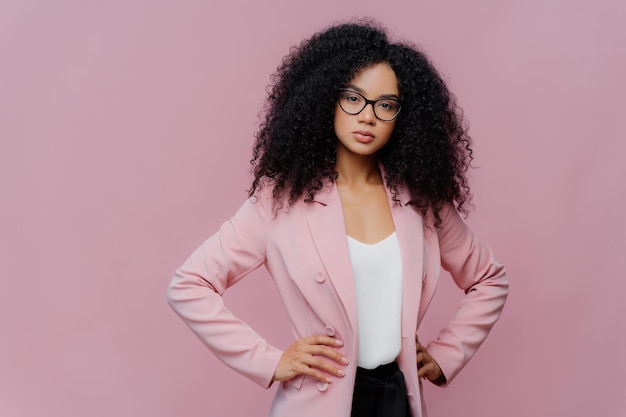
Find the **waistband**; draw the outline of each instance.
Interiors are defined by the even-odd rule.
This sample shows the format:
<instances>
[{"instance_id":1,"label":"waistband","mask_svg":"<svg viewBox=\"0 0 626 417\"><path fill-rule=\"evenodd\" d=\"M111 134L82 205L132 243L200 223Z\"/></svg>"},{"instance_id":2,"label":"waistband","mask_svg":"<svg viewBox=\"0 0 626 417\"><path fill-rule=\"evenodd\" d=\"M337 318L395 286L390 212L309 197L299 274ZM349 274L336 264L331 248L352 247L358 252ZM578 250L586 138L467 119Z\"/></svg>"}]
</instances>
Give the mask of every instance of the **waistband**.
<instances>
[{"instance_id":1,"label":"waistband","mask_svg":"<svg viewBox=\"0 0 626 417\"><path fill-rule=\"evenodd\" d=\"M400 370L396 360L392 362L387 364L381 365L373 369L368 369L360 367L357 367L357 375L361 374L362 375L371 377L382 380L386 380L396 372Z\"/></svg>"}]
</instances>

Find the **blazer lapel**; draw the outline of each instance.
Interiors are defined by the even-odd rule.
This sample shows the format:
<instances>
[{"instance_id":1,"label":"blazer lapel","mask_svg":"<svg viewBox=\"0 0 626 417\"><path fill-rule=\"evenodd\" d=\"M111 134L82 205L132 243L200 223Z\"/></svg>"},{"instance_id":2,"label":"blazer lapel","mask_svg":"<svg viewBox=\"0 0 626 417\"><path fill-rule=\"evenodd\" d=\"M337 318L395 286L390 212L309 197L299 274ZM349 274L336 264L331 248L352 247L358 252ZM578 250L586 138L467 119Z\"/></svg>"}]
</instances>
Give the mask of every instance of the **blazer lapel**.
<instances>
[{"instance_id":1,"label":"blazer lapel","mask_svg":"<svg viewBox=\"0 0 626 417\"><path fill-rule=\"evenodd\" d=\"M391 192L386 188L394 224L400 248L402 261L403 281L402 307L401 330L402 337L415 337L416 332L421 293L423 274L424 248L422 219L412 207L394 202Z\"/></svg>"},{"instance_id":2,"label":"blazer lapel","mask_svg":"<svg viewBox=\"0 0 626 417\"><path fill-rule=\"evenodd\" d=\"M309 203L318 205L308 219L309 229L319 255L326 269L329 278L346 312L352 328L357 330L357 313L355 287L348 246L342 206L336 186L332 185L327 189L320 190L315 197L315 202Z\"/></svg>"}]
</instances>

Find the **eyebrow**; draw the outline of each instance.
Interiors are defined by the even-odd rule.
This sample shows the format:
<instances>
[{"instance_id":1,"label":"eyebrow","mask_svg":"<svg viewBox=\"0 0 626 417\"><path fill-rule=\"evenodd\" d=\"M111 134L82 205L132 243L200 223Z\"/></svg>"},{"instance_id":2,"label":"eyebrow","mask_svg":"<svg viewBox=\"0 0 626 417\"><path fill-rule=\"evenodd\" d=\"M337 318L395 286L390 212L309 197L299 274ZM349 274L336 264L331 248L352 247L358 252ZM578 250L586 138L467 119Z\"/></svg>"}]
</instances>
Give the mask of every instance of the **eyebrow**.
<instances>
[{"instance_id":1,"label":"eyebrow","mask_svg":"<svg viewBox=\"0 0 626 417\"><path fill-rule=\"evenodd\" d=\"M399 100L399 96L396 94L384 94L378 97L378 99L392 99ZM354 85L350 84L345 87L345 88L354 90L359 93L365 96L365 94L364 90Z\"/></svg>"}]
</instances>

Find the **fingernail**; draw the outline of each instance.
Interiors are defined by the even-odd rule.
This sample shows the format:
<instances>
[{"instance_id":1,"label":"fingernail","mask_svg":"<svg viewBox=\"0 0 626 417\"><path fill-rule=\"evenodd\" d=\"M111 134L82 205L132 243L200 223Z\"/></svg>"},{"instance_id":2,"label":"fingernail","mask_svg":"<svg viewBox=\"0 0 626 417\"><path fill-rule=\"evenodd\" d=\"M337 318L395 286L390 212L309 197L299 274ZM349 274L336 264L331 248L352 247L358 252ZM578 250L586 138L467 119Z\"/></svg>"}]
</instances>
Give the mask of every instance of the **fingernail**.
<instances>
[{"instance_id":1,"label":"fingernail","mask_svg":"<svg viewBox=\"0 0 626 417\"><path fill-rule=\"evenodd\" d=\"M345 376L345 371L341 370L339 370L338 369L337 374L341 376Z\"/></svg>"},{"instance_id":2,"label":"fingernail","mask_svg":"<svg viewBox=\"0 0 626 417\"><path fill-rule=\"evenodd\" d=\"M328 377L324 380L328 383L332 383L332 382L331 378Z\"/></svg>"},{"instance_id":3,"label":"fingernail","mask_svg":"<svg viewBox=\"0 0 626 417\"><path fill-rule=\"evenodd\" d=\"M347 364L349 362L347 358L345 357L341 357L341 362Z\"/></svg>"},{"instance_id":4,"label":"fingernail","mask_svg":"<svg viewBox=\"0 0 626 417\"><path fill-rule=\"evenodd\" d=\"M335 344L339 346L343 346L343 342L341 340L337 339L335 340Z\"/></svg>"}]
</instances>

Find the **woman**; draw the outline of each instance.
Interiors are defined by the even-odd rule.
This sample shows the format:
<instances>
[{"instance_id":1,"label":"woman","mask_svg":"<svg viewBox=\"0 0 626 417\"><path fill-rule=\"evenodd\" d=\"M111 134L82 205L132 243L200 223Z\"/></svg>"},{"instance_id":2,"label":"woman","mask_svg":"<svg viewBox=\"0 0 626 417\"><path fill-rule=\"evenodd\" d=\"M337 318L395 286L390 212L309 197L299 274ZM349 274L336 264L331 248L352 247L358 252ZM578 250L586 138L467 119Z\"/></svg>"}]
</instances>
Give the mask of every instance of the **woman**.
<instances>
[{"instance_id":1,"label":"woman","mask_svg":"<svg viewBox=\"0 0 626 417\"><path fill-rule=\"evenodd\" d=\"M264 387L280 382L269 416L425 416L420 377L444 386L451 381L476 351L499 316L507 295L508 283L502 266L496 262L489 247L479 241L461 220L458 212L466 212L470 196L465 174L471 159L470 143L455 104L442 79L423 54L412 46L390 43L384 31L369 22L338 25L316 34L291 52L277 71L253 152L254 179L247 200L235 216L201 246L175 274L167 296L172 307L211 350L229 366ZM223 291L263 264L278 287L295 335L294 343L285 350L272 346L224 307ZM417 329L434 294L441 265L448 271L465 294L456 316L427 347L418 342Z\"/></svg>"}]
</instances>

